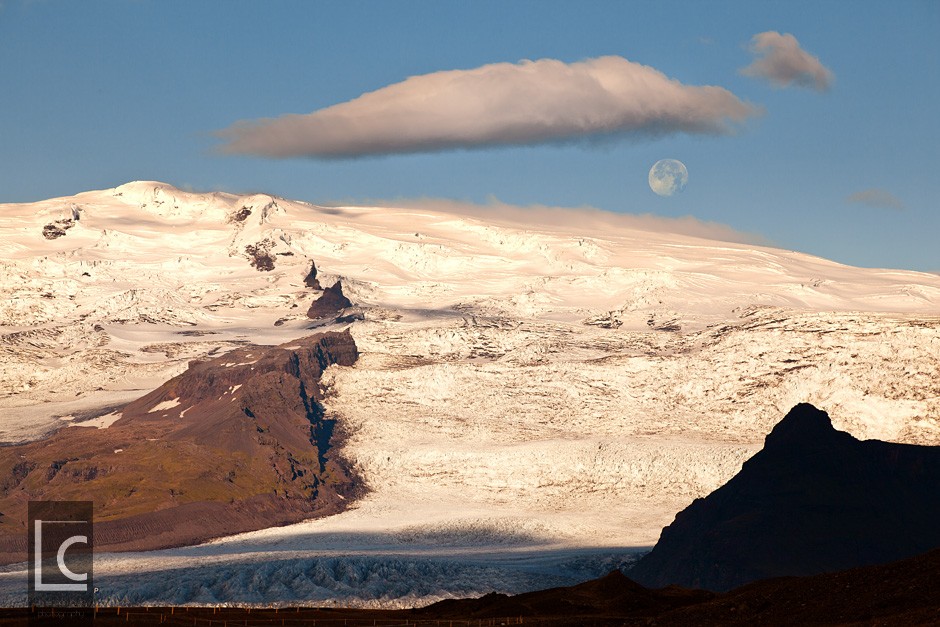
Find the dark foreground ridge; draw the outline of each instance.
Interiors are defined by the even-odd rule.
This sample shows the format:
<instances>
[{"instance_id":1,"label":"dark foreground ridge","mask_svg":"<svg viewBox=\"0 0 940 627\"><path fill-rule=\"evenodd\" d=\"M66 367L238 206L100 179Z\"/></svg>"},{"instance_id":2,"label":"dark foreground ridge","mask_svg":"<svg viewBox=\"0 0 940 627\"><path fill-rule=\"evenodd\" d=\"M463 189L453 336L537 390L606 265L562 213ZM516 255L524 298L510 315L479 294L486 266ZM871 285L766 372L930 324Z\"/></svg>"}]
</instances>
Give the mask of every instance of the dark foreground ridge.
<instances>
[{"instance_id":1,"label":"dark foreground ridge","mask_svg":"<svg viewBox=\"0 0 940 627\"><path fill-rule=\"evenodd\" d=\"M868 623L876 621L880 624L940 624L940 588L935 583L940 567L940 549L929 553L886 565L872 566L822 575L764 580L722 594L673 586L654 590L644 588L617 571L602 578L571 587L558 588L512 596L493 594L477 599L441 602L414 612L421 617L477 619L517 616L532 624L559 625L779 625ZM536 618L552 619L537 623Z\"/></svg>"},{"instance_id":2,"label":"dark foreground ridge","mask_svg":"<svg viewBox=\"0 0 940 627\"><path fill-rule=\"evenodd\" d=\"M359 354L349 331L317 334L276 347L260 346L239 349L208 361L193 361L185 372L120 410L122 416L107 428L81 427L63 428L46 439L0 449L0 563L25 560L27 501L31 500L94 500L96 548L107 550L146 550L198 543L214 537L288 523L340 511L357 493L356 483L344 461L335 452L334 420L324 415L320 377L328 365L352 366Z\"/></svg>"},{"instance_id":3,"label":"dark foreground ridge","mask_svg":"<svg viewBox=\"0 0 940 627\"><path fill-rule=\"evenodd\" d=\"M638 562L628 575L647 586L659 587L671 584L714 590L727 590L746 583L770 577L810 575L902 559L940 547L940 448L875 441L860 441L833 428L828 415L809 404L801 404L792 409L767 437L764 448L744 464L742 470L722 487L683 510L663 532L654 550Z\"/></svg>"},{"instance_id":4,"label":"dark foreground ridge","mask_svg":"<svg viewBox=\"0 0 940 627\"><path fill-rule=\"evenodd\" d=\"M940 550L894 563L810 577L773 579L753 583L724 594L672 587L659 590L647 590L616 571L602 578L570 587L558 588L512 596L490 594L477 599L448 600L417 610L379 610L292 608L259 609L195 607L99 608L94 625L157 624L184 625L318 625L322 627L385 625L476 627L499 625L580 626L729 626L850 625L940 625L940 590L935 581L940 568ZM0 610L0 625L24 624L29 610ZM30 625L69 625L70 621L59 616L38 620Z\"/></svg>"}]
</instances>

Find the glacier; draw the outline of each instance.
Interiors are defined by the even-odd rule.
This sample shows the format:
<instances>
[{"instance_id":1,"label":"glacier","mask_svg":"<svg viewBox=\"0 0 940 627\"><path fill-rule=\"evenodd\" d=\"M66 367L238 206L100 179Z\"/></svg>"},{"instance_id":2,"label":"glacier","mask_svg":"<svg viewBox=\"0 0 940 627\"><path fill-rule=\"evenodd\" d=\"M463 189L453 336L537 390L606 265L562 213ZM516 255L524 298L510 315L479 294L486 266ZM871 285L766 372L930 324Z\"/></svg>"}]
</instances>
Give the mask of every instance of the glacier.
<instances>
[{"instance_id":1,"label":"glacier","mask_svg":"<svg viewBox=\"0 0 940 627\"><path fill-rule=\"evenodd\" d=\"M105 603L299 603L400 607L452 597L565 585L603 574L649 548L675 513L731 478L790 406L807 401L828 411L836 428L858 437L924 444L940 444L940 276L931 273L850 267L802 253L631 227L612 215L580 220L577 210L546 223L513 215L469 216L446 208L322 207L262 194L193 193L146 181L35 203L0 206L0 440L12 442L34 439L65 425L105 427L112 408L144 394L184 370L189 361L250 343L280 344L310 333L306 311L315 294L302 283L313 260L324 285L337 281L365 318L350 327L362 354L356 366L326 371L327 410L339 420L344 453L370 492L339 515L222 539L197 547L96 556L96 573ZM0 571L0 597L26 599L23 568ZM273 269L259 272L249 251L262 249L273 261ZM74 221L60 236L44 237L44 225Z\"/></svg>"}]
</instances>

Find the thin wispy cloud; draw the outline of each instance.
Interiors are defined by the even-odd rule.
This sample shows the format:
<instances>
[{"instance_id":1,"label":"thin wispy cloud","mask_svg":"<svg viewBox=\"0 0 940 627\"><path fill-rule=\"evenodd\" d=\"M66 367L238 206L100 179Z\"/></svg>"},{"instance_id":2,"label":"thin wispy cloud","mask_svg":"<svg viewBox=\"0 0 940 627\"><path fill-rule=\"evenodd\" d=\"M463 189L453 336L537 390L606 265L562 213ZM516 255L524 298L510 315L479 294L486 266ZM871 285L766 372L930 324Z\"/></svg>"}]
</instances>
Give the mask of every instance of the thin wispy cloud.
<instances>
[{"instance_id":1,"label":"thin wispy cloud","mask_svg":"<svg viewBox=\"0 0 940 627\"><path fill-rule=\"evenodd\" d=\"M649 232L675 234L718 241L755 245L770 245L769 240L759 234L740 231L721 223L701 220L692 216L666 217L649 214L617 213L589 206L571 207L562 207L537 204L523 206L504 203L493 197L484 204L437 198L408 198L391 200L370 200L365 203L346 202L337 204L345 206L362 206L404 208L435 211L482 219L492 224L505 224L520 225L543 230L557 228L567 233L574 232L601 236L608 235L619 228L634 229Z\"/></svg>"},{"instance_id":2,"label":"thin wispy cloud","mask_svg":"<svg viewBox=\"0 0 940 627\"><path fill-rule=\"evenodd\" d=\"M748 66L739 70L743 75L765 79L775 86L782 88L793 86L808 88L820 91L828 90L834 78L833 73L820 62L818 58L803 50L798 41L792 34L767 31L752 36L750 50L757 58Z\"/></svg>"},{"instance_id":3,"label":"thin wispy cloud","mask_svg":"<svg viewBox=\"0 0 940 627\"><path fill-rule=\"evenodd\" d=\"M256 155L275 158L308 157L327 159L570 141L608 135L652 136L679 133L720 135L732 133L743 122L761 111L720 86L688 86L652 68L615 55L571 63L550 59L485 65L474 69L442 71L412 77L353 99L307 114L290 114L275 118L239 122L217 133L225 142L220 148L223 153Z\"/></svg>"},{"instance_id":4,"label":"thin wispy cloud","mask_svg":"<svg viewBox=\"0 0 940 627\"><path fill-rule=\"evenodd\" d=\"M853 193L846 198L847 202L867 205L872 207L899 210L904 209L904 203L898 198L889 192L881 189L873 188Z\"/></svg>"}]
</instances>

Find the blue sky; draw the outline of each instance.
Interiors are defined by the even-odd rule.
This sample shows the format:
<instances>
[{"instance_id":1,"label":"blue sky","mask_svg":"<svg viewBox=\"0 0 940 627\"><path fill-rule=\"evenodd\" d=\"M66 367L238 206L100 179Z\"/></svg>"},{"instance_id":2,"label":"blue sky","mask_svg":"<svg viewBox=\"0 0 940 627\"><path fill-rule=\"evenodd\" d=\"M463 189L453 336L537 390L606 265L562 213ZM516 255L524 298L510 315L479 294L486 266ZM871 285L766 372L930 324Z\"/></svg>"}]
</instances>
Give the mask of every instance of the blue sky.
<instances>
[{"instance_id":1,"label":"blue sky","mask_svg":"<svg viewBox=\"0 0 940 627\"><path fill-rule=\"evenodd\" d=\"M777 245L856 265L940 271L940 116L940 3L936 2L364 2L247 2L0 0L0 202L21 202L116 186L129 180L151 179L200 190L259 191L316 202L386 200L433 197L485 203L491 197L517 205L592 206L618 212L695 217L759 234ZM217 132L239 121L315 112L419 75L549 58L570 64L610 55L651 67L687 86L714 85L763 111L744 120L731 135L623 133L601 139L335 159L221 154ZM789 33L835 77L827 91L795 86L783 88L739 71L755 59L748 46L754 35L769 31ZM654 195L646 182L649 167L660 158L678 158L689 167L689 184L683 193L668 198Z\"/></svg>"}]
</instances>

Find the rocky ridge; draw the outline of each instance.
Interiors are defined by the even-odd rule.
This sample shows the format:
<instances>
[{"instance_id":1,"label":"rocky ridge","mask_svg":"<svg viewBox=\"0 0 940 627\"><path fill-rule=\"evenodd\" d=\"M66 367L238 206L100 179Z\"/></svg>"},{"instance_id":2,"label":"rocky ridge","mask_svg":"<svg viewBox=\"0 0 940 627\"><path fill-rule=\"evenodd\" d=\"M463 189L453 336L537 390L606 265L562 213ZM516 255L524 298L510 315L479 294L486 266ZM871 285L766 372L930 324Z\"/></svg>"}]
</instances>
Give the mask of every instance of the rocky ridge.
<instances>
[{"instance_id":1,"label":"rocky ridge","mask_svg":"<svg viewBox=\"0 0 940 627\"><path fill-rule=\"evenodd\" d=\"M212 359L192 361L185 372L132 403L73 426L62 428L46 439L0 449L0 512L0 548L11 561L25 535L25 508L28 500L94 500L98 548L110 550L150 549L196 543L217 536L293 522L313 516L341 511L360 489L344 459L337 454L336 420L324 412L321 376L330 365L351 366L359 356L353 337L347 331L316 334L277 347L255 346L241 348Z\"/></svg>"}]
</instances>

